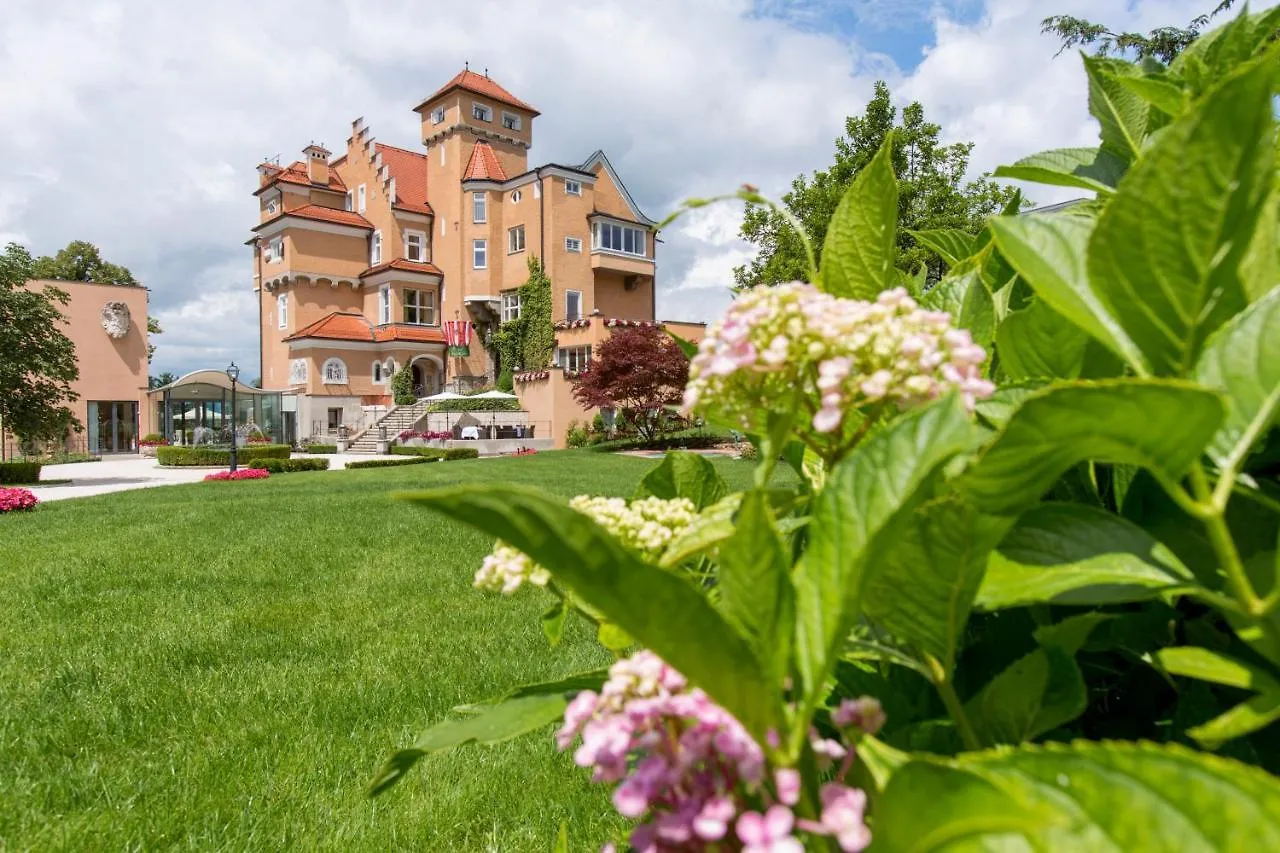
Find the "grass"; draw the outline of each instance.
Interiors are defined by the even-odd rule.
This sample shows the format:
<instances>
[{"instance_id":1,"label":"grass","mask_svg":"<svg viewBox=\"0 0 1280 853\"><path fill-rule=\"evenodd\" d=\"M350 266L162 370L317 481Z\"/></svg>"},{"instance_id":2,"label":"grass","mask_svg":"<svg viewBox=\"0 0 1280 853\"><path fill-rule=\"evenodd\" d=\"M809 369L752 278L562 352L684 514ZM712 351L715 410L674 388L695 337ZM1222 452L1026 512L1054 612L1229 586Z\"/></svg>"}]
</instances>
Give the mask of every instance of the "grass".
<instances>
[{"instance_id":1,"label":"grass","mask_svg":"<svg viewBox=\"0 0 1280 853\"><path fill-rule=\"evenodd\" d=\"M628 494L653 461L573 452L217 484L191 484L46 503L35 513L0 516L0 796L0 849L361 850L547 850L561 820L570 820L573 849L594 849L617 824L605 791L555 749L549 731L488 748L473 747L425 759L400 786L372 801L365 788L385 757L455 705L606 662L582 628L572 626L560 648L548 649L536 618L547 602L542 595L490 596L471 589L470 580L491 543L487 537L389 497L391 491L484 479L533 484L565 497L580 493ZM747 486L752 468L733 459L713 462L735 486Z\"/></svg>"}]
</instances>

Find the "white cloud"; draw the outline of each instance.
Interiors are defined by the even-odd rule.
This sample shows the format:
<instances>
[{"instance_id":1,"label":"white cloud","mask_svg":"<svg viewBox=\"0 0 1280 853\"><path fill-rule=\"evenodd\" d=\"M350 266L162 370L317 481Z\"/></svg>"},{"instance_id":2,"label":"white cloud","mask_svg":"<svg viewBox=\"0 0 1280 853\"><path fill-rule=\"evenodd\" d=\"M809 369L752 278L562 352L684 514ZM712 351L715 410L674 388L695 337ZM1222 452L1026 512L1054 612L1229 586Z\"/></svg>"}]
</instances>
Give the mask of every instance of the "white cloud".
<instances>
[{"instance_id":1,"label":"white cloud","mask_svg":"<svg viewBox=\"0 0 1280 853\"><path fill-rule=\"evenodd\" d=\"M861 112L877 75L888 79L896 96L919 98L949 137L975 140L974 164L984 168L1048 147L1089 141L1078 61L1052 58L1057 45L1039 35L1039 0L989 0L978 24L949 23L978 0L854 1L855 18L880 27L886 8L935 20L938 44L907 78L876 47L875 33L862 42L776 15L749 0L655 0L645 4L575 0L474 0L465 4L425 4L411 0L219 0L193 14L188 4L147 0L6 0L0 31L0 100L0 235L24 238L35 253L50 253L75 238L96 242L107 258L130 267L152 290L152 308L164 325L154 370L183 371L234 357L244 365L257 362L257 322L246 237L256 218L254 166L268 155L293 158L312 139L341 151L352 119L363 115L379 140L413 147L418 143L413 105L455 74L466 59L539 108L532 161L576 162L603 147L648 215L661 218L687 195L713 195L749 181L776 197L795 175L826 165L846 116ZM660 315L711 319L727 303L732 268L751 257L734 228L741 205L726 205L680 221L665 234L659 257ZM1062 0L1053 6L1143 28L1190 17L1205 0L1142 0L1113 12L1114 0ZM830 0L808 6L830 13Z\"/></svg>"}]
</instances>

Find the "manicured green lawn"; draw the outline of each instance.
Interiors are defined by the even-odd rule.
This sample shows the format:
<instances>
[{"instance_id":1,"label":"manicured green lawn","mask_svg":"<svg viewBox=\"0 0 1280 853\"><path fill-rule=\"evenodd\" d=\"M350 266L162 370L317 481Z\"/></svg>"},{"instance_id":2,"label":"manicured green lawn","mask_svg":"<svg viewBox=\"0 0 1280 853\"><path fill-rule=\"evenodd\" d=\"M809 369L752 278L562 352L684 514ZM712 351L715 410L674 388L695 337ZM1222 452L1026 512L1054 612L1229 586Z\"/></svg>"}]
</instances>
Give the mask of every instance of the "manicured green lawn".
<instances>
[{"instance_id":1,"label":"manicured green lawn","mask_svg":"<svg viewBox=\"0 0 1280 853\"><path fill-rule=\"evenodd\" d=\"M614 822L606 794L554 748L550 731L491 748L471 748L427 759L401 786L372 801L364 788L389 752L458 704L605 662L582 629L572 629L559 649L548 649L536 622L544 601L539 595L491 596L471 589L470 581L491 540L389 497L390 491L476 480L527 482L559 494L628 494L654 460L569 452L376 470L278 475L266 481L165 487L45 504L35 513L0 518L0 849L383 850L547 850L560 820L570 818L575 846L598 843ZM751 479L748 463L717 459L717 467L738 487Z\"/></svg>"}]
</instances>

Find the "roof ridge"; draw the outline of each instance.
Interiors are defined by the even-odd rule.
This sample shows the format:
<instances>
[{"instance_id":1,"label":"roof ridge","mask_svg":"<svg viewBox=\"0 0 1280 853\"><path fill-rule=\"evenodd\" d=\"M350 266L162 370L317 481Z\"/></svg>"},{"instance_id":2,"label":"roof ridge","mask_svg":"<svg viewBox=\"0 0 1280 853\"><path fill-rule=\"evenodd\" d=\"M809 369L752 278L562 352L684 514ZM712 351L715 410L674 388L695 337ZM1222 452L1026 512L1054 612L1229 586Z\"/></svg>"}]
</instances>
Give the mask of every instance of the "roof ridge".
<instances>
[{"instance_id":1,"label":"roof ridge","mask_svg":"<svg viewBox=\"0 0 1280 853\"><path fill-rule=\"evenodd\" d=\"M425 153L402 147L375 141L375 146L383 148L387 148L416 156L424 158L427 156Z\"/></svg>"}]
</instances>

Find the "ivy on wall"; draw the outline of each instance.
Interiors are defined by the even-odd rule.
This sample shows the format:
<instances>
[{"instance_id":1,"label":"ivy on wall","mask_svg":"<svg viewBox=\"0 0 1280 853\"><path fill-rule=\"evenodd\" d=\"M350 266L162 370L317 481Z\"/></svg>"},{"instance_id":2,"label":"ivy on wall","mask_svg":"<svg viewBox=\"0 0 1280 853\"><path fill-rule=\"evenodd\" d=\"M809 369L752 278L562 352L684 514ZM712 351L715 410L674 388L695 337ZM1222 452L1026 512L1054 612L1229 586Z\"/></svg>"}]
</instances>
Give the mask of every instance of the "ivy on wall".
<instances>
[{"instance_id":1,"label":"ivy on wall","mask_svg":"<svg viewBox=\"0 0 1280 853\"><path fill-rule=\"evenodd\" d=\"M528 262L529 277L519 289L521 312L519 317L501 324L491 335L488 344L498 363L498 387L507 392L513 389L513 374L516 369L539 370L549 366L555 347L555 332L552 320L552 287L538 256L531 255Z\"/></svg>"}]
</instances>

